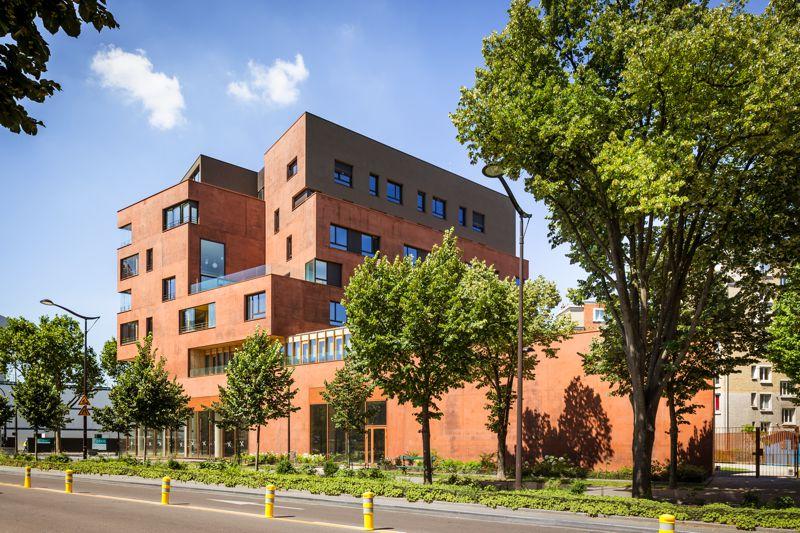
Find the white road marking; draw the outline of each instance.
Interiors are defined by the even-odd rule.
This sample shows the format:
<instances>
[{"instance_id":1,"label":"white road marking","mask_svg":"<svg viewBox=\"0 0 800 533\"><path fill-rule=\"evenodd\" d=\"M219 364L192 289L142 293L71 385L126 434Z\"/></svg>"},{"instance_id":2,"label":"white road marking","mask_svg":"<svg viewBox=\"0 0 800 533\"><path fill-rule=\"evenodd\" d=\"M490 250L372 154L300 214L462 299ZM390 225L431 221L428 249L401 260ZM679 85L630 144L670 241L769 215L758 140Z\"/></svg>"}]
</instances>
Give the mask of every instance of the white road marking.
<instances>
[{"instance_id":1,"label":"white road marking","mask_svg":"<svg viewBox=\"0 0 800 533\"><path fill-rule=\"evenodd\" d=\"M209 501L224 503L243 506L244 505L250 505L263 506L262 503L255 502L234 500L216 499L211 499L210 497ZM302 508L294 507L279 505L275 505L275 508L283 509L300 510L305 510Z\"/></svg>"}]
</instances>

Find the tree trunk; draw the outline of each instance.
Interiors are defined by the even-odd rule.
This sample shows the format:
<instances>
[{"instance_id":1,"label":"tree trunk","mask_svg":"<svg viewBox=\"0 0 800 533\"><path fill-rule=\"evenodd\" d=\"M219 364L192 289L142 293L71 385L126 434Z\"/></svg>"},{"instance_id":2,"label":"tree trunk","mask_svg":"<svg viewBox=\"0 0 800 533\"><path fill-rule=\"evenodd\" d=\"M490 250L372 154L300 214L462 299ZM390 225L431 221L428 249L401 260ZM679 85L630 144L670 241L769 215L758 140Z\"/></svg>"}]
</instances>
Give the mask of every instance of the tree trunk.
<instances>
[{"instance_id":1,"label":"tree trunk","mask_svg":"<svg viewBox=\"0 0 800 533\"><path fill-rule=\"evenodd\" d=\"M347 461L348 465L348 469L352 468L350 449L350 446L349 431L345 431L345 445Z\"/></svg>"},{"instance_id":2,"label":"tree trunk","mask_svg":"<svg viewBox=\"0 0 800 533\"><path fill-rule=\"evenodd\" d=\"M143 429L143 461L147 461L147 429L145 426Z\"/></svg>"},{"instance_id":3,"label":"tree trunk","mask_svg":"<svg viewBox=\"0 0 800 533\"><path fill-rule=\"evenodd\" d=\"M634 394L633 407L634 415L633 444L632 442L633 462L632 497L637 498L643 498L652 499L652 474L651 469L652 451L655 433L654 424L656 410L648 408L648 402L643 398L637 401Z\"/></svg>"},{"instance_id":4,"label":"tree trunk","mask_svg":"<svg viewBox=\"0 0 800 533\"><path fill-rule=\"evenodd\" d=\"M59 454L62 452L61 431L59 428L55 433L55 452Z\"/></svg>"},{"instance_id":5,"label":"tree trunk","mask_svg":"<svg viewBox=\"0 0 800 533\"><path fill-rule=\"evenodd\" d=\"M257 433L256 443L255 464L255 470L258 471L259 469L259 465L260 443L260 425L257 425L256 433Z\"/></svg>"},{"instance_id":6,"label":"tree trunk","mask_svg":"<svg viewBox=\"0 0 800 533\"><path fill-rule=\"evenodd\" d=\"M121 456L121 449L120 432L117 432L117 457L120 458Z\"/></svg>"},{"instance_id":7,"label":"tree trunk","mask_svg":"<svg viewBox=\"0 0 800 533\"><path fill-rule=\"evenodd\" d=\"M669 435L670 439L669 479L669 489L677 489L678 444L678 432L679 430L677 418L676 409L674 402L674 395L670 395L668 401L670 425Z\"/></svg>"},{"instance_id":8,"label":"tree trunk","mask_svg":"<svg viewBox=\"0 0 800 533\"><path fill-rule=\"evenodd\" d=\"M424 484L432 484L432 476L433 470L432 465L430 439L430 415L428 406L427 404L422 407L421 416L421 428L423 452L423 478Z\"/></svg>"},{"instance_id":9,"label":"tree trunk","mask_svg":"<svg viewBox=\"0 0 800 533\"><path fill-rule=\"evenodd\" d=\"M34 439L34 451L35 459L37 462L39 458L38 453L38 428L35 428Z\"/></svg>"},{"instance_id":10,"label":"tree trunk","mask_svg":"<svg viewBox=\"0 0 800 533\"><path fill-rule=\"evenodd\" d=\"M501 427L497 434L497 465L496 474L498 479L506 479L506 459L507 449L506 445L507 433L507 426L501 426Z\"/></svg>"}]
</instances>

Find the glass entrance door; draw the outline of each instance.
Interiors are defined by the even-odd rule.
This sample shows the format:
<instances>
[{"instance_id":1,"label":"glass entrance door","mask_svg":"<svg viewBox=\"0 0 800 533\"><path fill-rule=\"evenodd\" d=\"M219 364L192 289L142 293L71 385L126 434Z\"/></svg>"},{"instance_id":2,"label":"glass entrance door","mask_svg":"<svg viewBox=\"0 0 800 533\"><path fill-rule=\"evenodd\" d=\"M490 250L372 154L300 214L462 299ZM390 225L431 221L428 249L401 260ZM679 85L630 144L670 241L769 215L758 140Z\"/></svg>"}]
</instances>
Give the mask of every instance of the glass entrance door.
<instances>
[{"instance_id":1,"label":"glass entrance door","mask_svg":"<svg viewBox=\"0 0 800 533\"><path fill-rule=\"evenodd\" d=\"M365 455L366 462L371 465L375 465L385 458L386 434L386 426L367 426L366 441L366 447L367 447Z\"/></svg>"}]
</instances>

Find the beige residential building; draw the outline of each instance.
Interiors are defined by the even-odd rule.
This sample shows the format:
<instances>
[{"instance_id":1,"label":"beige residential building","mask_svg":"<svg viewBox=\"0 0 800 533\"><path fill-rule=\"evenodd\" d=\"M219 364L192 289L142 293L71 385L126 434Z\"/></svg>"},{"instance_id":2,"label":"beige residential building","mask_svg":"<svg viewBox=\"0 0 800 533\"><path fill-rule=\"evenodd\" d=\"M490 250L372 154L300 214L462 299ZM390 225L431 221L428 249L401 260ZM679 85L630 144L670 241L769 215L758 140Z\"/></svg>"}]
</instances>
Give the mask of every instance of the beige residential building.
<instances>
[{"instance_id":1,"label":"beige residential building","mask_svg":"<svg viewBox=\"0 0 800 533\"><path fill-rule=\"evenodd\" d=\"M741 367L735 373L715 379L715 427L720 428L734 428L750 425L764 429L771 429L797 426L798 418L798 409L794 402L794 396L791 391L790 380L783 374L774 371L772 364L766 361L760 361L752 365Z\"/></svg>"}]
</instances>

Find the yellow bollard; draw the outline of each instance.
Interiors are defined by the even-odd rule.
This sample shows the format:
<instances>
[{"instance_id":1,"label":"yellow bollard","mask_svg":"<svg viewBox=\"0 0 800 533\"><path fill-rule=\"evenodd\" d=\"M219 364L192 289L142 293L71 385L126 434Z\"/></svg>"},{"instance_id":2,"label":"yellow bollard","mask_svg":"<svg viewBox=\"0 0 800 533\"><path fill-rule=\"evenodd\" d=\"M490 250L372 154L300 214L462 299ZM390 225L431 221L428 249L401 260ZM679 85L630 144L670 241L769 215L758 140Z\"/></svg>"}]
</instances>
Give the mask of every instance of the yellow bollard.
<instances>
[{"instance_id":1,"label":"yellow bollard","mask_svg":"<svg viewBox=\"0 0 800 533\"><path fill-rule=\"evenodd\" d=\"M664 514L659 516L659 532L663 532L668 531L670 532L675 531L675 516L668 514Z\"/></svg>"},{"instance_id":2,"label":"yellow bollard","mask_svg":"<svg viewBox=\"0 0 800 533\"><path fill-rule=\"evenodd\" d=\"M265 494L265 508L264 513L266 518L270 518L270 519L274 517L274 503L276 486L271 484L266 487Z\"/></svg>"},{"instance_id":3,"label":"yellow bollard","mask_svg":"<svg viewBox=\"0 0 800 533\"><path fill-rule=\"evenodd\" d=\"M170 477L166 476L162 480L161 504L165 505L169 505L170 491L170 485L171 481Z\"/></svg>"},{"instance_id":4,"label":"yellow bollard","mask_svg":"<svg viewBox=\"0 0 800 533\"><path fill-rule=\"evenodd\" d=\"M374 494L371 492L366 492L362 494L363 501L362 505L363 507L363 515L364 525L363 529L366 531L372 531L374 528L374 515L373 502Z\"/></svg>"},{"instance_id":5,"label":"yellow bollard","mask_svg":"<svg viewBox=\"0 0 800 533\"><path fill-rule=\"evenodd\" d=\"M65 493L69 493L69 494L73 493L73 471L71 470L66 470L65 475Z\"/></svg>"},{"instance_id":6,"label":"yellow bollard","mask_svg":"<svg viewBox=\"0 0 800 533\"><path fill-rule=\"evenodd\" d=\"M24 488L31 488L31 469L30 465L25 467Z\"/></svg>"}]
</instances>

